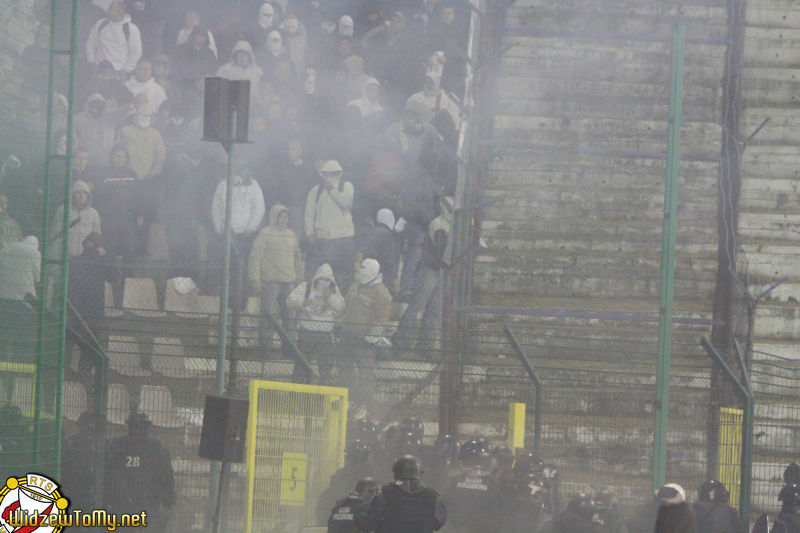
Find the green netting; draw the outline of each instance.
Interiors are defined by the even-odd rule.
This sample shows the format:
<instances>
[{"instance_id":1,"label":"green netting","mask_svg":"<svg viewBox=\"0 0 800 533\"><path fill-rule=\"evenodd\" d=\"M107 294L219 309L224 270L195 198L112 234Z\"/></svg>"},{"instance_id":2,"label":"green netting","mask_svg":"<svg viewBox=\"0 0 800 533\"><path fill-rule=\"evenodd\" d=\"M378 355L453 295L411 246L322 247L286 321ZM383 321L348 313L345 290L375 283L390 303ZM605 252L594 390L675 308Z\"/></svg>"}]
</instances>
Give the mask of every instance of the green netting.
<instances>
[{"instance_id":1,"label":"green netting","mask_svg":"<svg viewBox=\"0 0 800 533\"><path fill-rule=\"evenodd\" d=\"M0 439L3 445L0 460L0 478L34 472L58 477L61 432L61 393L63 377L63 343L65 320L65 246L69 239L63 210L68 209L69 197L64 194L68 181L69 151L71 147L68 119L72 33L72 2L28 2L3 0L0 4L0 63L3 73L0 77L0 189L2 193L0 220L0 359ZM51 70L51 49L60 50L53 58Z\"/></svg>"}]
</instances>

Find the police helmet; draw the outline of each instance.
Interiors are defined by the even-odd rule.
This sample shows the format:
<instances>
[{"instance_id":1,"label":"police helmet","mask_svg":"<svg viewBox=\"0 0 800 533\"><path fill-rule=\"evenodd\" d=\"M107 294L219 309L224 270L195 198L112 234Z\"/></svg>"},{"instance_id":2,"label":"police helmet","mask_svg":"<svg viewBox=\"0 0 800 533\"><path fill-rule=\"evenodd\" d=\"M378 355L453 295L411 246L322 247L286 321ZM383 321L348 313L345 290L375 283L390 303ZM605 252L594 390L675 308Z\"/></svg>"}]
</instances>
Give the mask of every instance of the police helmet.
<instances>
[{"instance_id":1,"label":"police helmet","mask_svg":"<svg viewBox=\"0 0 800 533\"><path fill-rule=\"evenodd\" d=\"M398 435L394 441L393 446L395 451L400 454L411 454L417 452L422 443L419 437L414 432L405 432Z\"/></svg>"},{"instance_id":2,"label":"police helmet","mask_svg":"<svg viewBox=\"0 0 800 533\"><path fill-rule=\"evenodd\" d=\"M792 483L783 487L780 492L778 498L782 503L782 512L800 512L800 485Z\"/></svg>"},{"instance_id":3,"label":"police helmet","mask_svg":"<svg viewBox=\"0 0 800 533\"><path fill-rule=\"evenodd\" d=\"M376 441L378 432L377 428L374 423L366 419L357 419L352 421L348 430L348 435L354 439L358 439L371 442Z\"/></svg>"},{"instance_id":4,"label":"police helmet","mask_svg":"<svg viewBox=\"0 0 800 533\"><path fill-rule=\"evenodd\" d=\"M424 435L424 425L418 418L414 417L407 417L400 422L399 427L401 433L412 433L421 440Z\"/></svg>"},{"instance_id":5,"label":"police helmet","mask_svg":"<svg viewBox=\"0 0 800 533\"><path fill-rule=\"evenodd\" d=\"M355 439L345 448L345 455L347 459L352 461L363 462L368 460L370 452L370 446L365 442L360 439Z\"/></svg>"},{"instance_id":6,"label":"police helmet","mask_svg":"<svg viewBox=\"0 0 800 533\"><path fill-rule=\"evenodd\" d=\"M461 446L457 439L450 435L444 435L437 438L435 442L434 447L437 456L443 458L455 459L458 456Z\"/></svg>"},{"instance_id":7,"label":"police helmet","mask_svg":"<svg viewBox=\"0 0 800 533\"><path fill-rule=\"evenodd\" d=\"M712 479L704 482L698 490L698 497L699 501L710 502L718 502L727 503L729 496L729 494L724 484L717 480Z\"/></svg>"},{"instance_id":8,"label":"police helmet","mask_svg":"<svg viewBox=\"0 0 800 533\"><path fill-rule=\"evenodd\" d=\"M569 512L583 517L591 521L595 512L595 503L590 494L579 492L572 497L567 507L567 512Z\"/></svg>"},{"instance_id":9,"label":"police helmet","mask_svg":"<svg viewBox=\"0 0 800 533\"><path fill-rule=\"evenodd\" d=\"M615 494L610 488L606 487L596 493L594 497L595 502L595 506L598 511L607 511L616 512L618 509L618 502Z\"/></svg>"},{"instance_id":10,"label":"police helmet","mask_svg":"<svg viewBox=\"0 0 800 533\"><path fill-rule=\"evenodd\" d=\"M531 474L541 475L544 466L544 462L539 455L532 451L524 451L514 461L513 469L516 476L521 476Z\"/></svg>"},{"instance_id":11,"label":"police helmet","mask_svg":"<svg viewBox=\"0 0 800 533\"><path fill-rule=\"evenodd\" d=\"M786 467L783 476L784 481L787 485L790 484L800 484L800 464L793 462Z\"/></svg>"},{"instance_id":12,"label":"police helmet","mask_svg":"<svg viewBox=\"0 0 800 533\"><path fill-rule=\"evenodd\" d=\"M379 487L378 483L374 478L370 477L362 477L357 483L355 487L355 491L365 499L368 500L372 499L378 491Z\"/></svg>"},{"instance_id":13,"label":"police helmet","mask_svg":"<svg viewBox=\"0 0 800 533\"><path fill-rule=\"evenodd\" d=\"M513 483L516 490L519 494L523 495L531 501L537 501L542 504L546 490L544 489L541 477L537 474L533 473L527 473L515 477Z\"/></svg>"},{"instance_id":14,"label":"police helmet","mask_svg":"<svg viewBox=\"0 0 800 533\"><path fill-rule=\"evenodd\" d=\"M474 466L485 466L488 461L491 457L491 448L487 446L482 440L471 439L463 443L459 452L458 459L462 464Z\"/></svg>"},{"instance_id":15,"label":"police helmet","mask_svg":"<svg viewBox=\"0 0 800 533\"><path fill-rule=\"evenodd\" d=\"M421 466L419 459L413 455L403 455L396 460L392 468L395 480L406 479L420 479L423 472Z\"/></svg>"},{"instance_id":16,"label":"police helmet","mask_svg":"<svg viewBox=\"0 0 800 533\"><path fill-rule=\"evenodd\" d=\"M146 435L152 425L151 421L147 415L141 412L137 412L129 416L126 422L129 434L134 435Z\"/></svg>"}]
</instances>

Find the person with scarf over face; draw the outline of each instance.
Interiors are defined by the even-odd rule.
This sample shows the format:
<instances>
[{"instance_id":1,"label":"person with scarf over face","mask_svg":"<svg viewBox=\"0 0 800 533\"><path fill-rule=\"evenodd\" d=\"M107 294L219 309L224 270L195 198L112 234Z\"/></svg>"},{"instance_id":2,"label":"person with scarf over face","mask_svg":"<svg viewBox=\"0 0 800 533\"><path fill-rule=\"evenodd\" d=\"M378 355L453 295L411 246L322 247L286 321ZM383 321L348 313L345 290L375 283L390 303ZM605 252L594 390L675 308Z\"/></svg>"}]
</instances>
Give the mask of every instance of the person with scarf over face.
<instances>
[{"instance_id":1,"label":"person with scarf over face","mask_svg":"<svg viewBox=\"0 0 800 533\"><path fill-rule=\"evenodd\" d=\"M371 370L373 366L377 348L388 348L390 344L385 331L391 315L392 296L384 284L380 264L374 259L366 259L361 262L358 281L352 284L345 298L346 311L341 320L341 334L338 351L341 363L355 371L343 373L349 378L345 384L352 390L352 402L363 404L368 403L373 387L373 376Z\"/></svg>"},{"instance_id":2,"label":"person with scarf over face","mask_svg":"<svg viewBox=\"0 0 800 533\"><path fill-rule=\"evenodd\" d=\"M136 173L138 180L150 180L161 175L166 157L166 149L161 133L152 126L153 118L152 106L147 102L143 102L138 105L133 119L133 123L123 127L118 131L116 143L124 145L130 157L129 166Z\"/></svg>"},{"instance_id":3,"label":"person with scarf over face","mask_svg":"<svg viewBox=\"0 0 800 533\"><path fill-rule=\"evenodd\" d=\"M316 356L319 365L320 385L326 385L331 382L334 359L334 344L333 334L336 320L345 310L345 302L338 287L335 282L333 269L326 262L317 269L310 282L303 282L292 291L285 302L289 310L297 313L298 348L309 362ZM299 364L295 364L293 381L299 383L310 383L311 378Z\"/></svg>"},{"instance_id":4,"label":"person with scarf over face","mask_svg":"<svg viewBox=\"0 0 800 533\"><path fill-rule=\"evenodd\" d=\"M283 35L277 30L273 30L268 33L265 45L256 49L256 54L257 60L264 74L264 78L271 82L277 89L280 84L279 76L277 72L279 64L285 61L290 61L293 70L295 65L291 63L289 51L284 41ZM293 81L296 81L296 73L293 73Z\"/></svg>"},{"instance_id":5,"label":"person with scarf over face","mask_svg":"<svg viewBox=\"0 0 800 533\"><path fill-rule=\"evenodd\" d=\"M362 125L366 130L377 133L383 131L386 126L386 113L379 100L380 88L380 84L377 79L369 77L364 81L362 96L347 103L347 107L351 106L357 108L360 114L362 121Z\"/></svg>"},{"instance_id":6,"label":"person with scarf over face","mask_svg":"<svg viewBox=\"0 0 800 533\"><path fill-rule=\"evenodd\" d=\"M248 264L248 278L254 291L260 295L261 309L261 318L259 328L259 344L262 350L267 349L270 342L274 346L278 344L271 326L265 315L269 313L282 319L284 329L290 330L291 317L285 301L303 275L303 263L297 235L289 228L290 214L286 207L277 203L272 206L269 215L269 224L260 231L254 242Z\"/></svg>"},{"instance_id":7,"label":"person with scarf over face","mask_svg":"<svg viewBox=\"0 0 800 533\"><path fill-rule=\"evenodd\" d=\"M115 130L121 123L124 109L106 110L106 100L101 93L92 93L87 100L84 110L75 116L74 126L77 143L87 149L89 156L89 166L95 169L103 167L107 162L110 151L114 143Z\"/></svg>"},{"instance_id":8,"label":"person with scarf over face","mask_svg":"<svg viewBox=\"0 0 800 533\"><path fill-rule=\"evenodd\" d=\"M299 74L305 72L306 66L306 58L308 46L308 37L304 26L295 15L290 13L283 22L280 27L284 34L284 39L287 45L289 52L289 56L294 66L295 73Z\"/></svg>"},{"instance_id":9,"label":"person with scarf over face","mask_svg":"<svg viewBox=\"0 0 800 533\"><path fill-rule=\"evenodd\" d=\"M259 8L256 19L249 19L252 21L249 31L246 32L247 40L257 50L263 49L266 45L268 38L268 34L272 31L278 29L276 18L275 9L271 2L264 2Z\"/></svg>"},{"instance_id":10,"label":"person with scarf over face","mask_svg":"<svg viewBox=\"0 0 800 533\"><path fill-rule=\"evenodd\" d=\"M459 127L461 115L460 105L456 98L452 96L441 88L441 78L440 74L434 72L430 72L425 76L424 90L414 94L409 97L408 102L416 102L425 106L432 111L432 117L442 113L448 113L454 122L456 129L460 128Z\"/></svg>"}]
</instances>

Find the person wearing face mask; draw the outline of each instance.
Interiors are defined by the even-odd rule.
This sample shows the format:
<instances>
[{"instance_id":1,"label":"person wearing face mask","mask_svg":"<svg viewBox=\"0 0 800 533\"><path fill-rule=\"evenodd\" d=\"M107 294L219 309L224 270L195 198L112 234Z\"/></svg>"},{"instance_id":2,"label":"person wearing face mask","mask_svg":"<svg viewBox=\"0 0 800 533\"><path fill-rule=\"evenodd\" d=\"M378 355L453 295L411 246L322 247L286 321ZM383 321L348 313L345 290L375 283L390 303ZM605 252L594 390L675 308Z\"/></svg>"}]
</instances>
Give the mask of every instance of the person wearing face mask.
<instances>
[{"instance_id":1,"label":"person wearing face mask","mask_svg":"<svg viewBox=\"0 0 800 533\"><path fill-rule=\"evenodd\" d=\"M142 56L142 42L139 28L131 21L131 17L127 14L122 0L114 0L108 5L106 17L99 20L92 29L89 35L86 46L87 60L93 65L98 66L102 61L107 60L113 65L115 71L126 73L132 72Z\"/></svg>"},{"instance_id":2,"label":"person wearing face mask","mask_svg":"<svg viewBox=\"0 0 800 533\"><path fill-rule=\"evenodd\" d=\"M166 156L166 148L161 134L152 126L153 112L151 105L147 102L141 102L133 116L133 123L122 127L118 132L116 142L123 145L129 154L130 160L129 166L136 174L139 180L149 180L161 175Z\"/></svg>"},{"instance_id":3,"label":"person wearing face mask","mask_svg":"<svg viewBox=\"0 0 800 533\"><path fill-rule=\"evenodd\" d=\"M116 110L106 111L106 99L99 93L93 93L89 96L83 111L76 115L74 124L75 136L78 144L88 149L89 166L96 168L102 167L107 161L108 154L114 143L115 130L121 121L121 112Z\"/></svg>"},{"instance_id":4,"label":"person wearing face mask","mask_svg":"<svg viewBox=\"0 0 800 533\"><path fill-rule=\"evenodd\" d=\"M384 284L393 296L396 292L396 286L400 247L398 224L391 209L382 208L377 211L375 224L366 242L363 251L363 257L377 260L381 266Z\"/></svg>"},{"instance_id":5,"label":"person wearing face mask","mask_svg":"<svg viewBox=\"0 0 800 533\"><path fill-rule=\"evenodd\" d=\"M408 100L401 117L401 121L391 124L387 129L383 138L383 145L386 150L402 156L410 164L416 164L425 147L441 143L441 139L438 133L430 124L433 114L430 108L418 100Z\"/></svg>"},{"instance_id":6,"label":"person wearing face mask","mask_svg":"<svg viewBox=\"0 0 800 533\"><path fill-rule=\"evenodd\" d=\"M338 27L338 32L340 36L347 37L353 37L354 33L354 22L352 17L348 15L342 15L339 20Z\"/></svg>"},{"instance_id":7,"label":"person wearing face mask","mask_svg":"<svg viewBox=\"0 0 800 533\"><path fill-rule=\"evenodd\" d=\"M309 247L306 262L306 272L307 276L323 263L329 263L343 287L348 287L353 278L354 236L354 228L351 210L352 210L355 190L352 184L342 177L343 169L337 160L329 160L319 167L319 183L310 189L306 199L305 210L305 234Z\"/></svg>"},{"instance_id":8,"label":"person wearing face mask","mask_svg":"<svg viewBox=\"0 0 800 533\"><path fill-rule=\"evenodd\" d=\"M305 72L306 64L306 57L308 46L308 37L304 26L295 15L290 13L283 22L280 27L284 34L289 51L289 56L293 64L296 73L300 73Z\"/></svg>"},{"instance_id":9,"label":"person wearing face mask","mask_svg":"<svg viewBox=\"0 0 800 533\"><path fill-rule=\"evenodd\" d=\"M335 281L333 269L325 263L319 266L310 281L301 283L290 294L285 303L289 310L297 313L298 346L302 354L309 360L316 358L319 364L320 385L330 384L334 360L334 350L333 333L336 319L345 311L345 302ZM302 367L296 363L292 381L310 383L310 378Z\"/></svg>"},{"instance_id":10,"label":"person wearing face mask","mask_svg":"<svg viewBox=\"0 0 800 533\"><path fill-rule=\"evenodd\" d=\"M273 30L268 33L265 45L260 48L256 48L256 55L259 65L264 73L264 79L269 80L278 91L281 85L277 71L281 63L290 59L290 55L282 34L277 30ZM296 73L292 72L292 81L296 81ZM294 64L290 63L293 71Z\"/></svg>"},{"instance_id":11,"label":"person wearing face mask","mask_svg":"<svg viewBox=\"0 0 800 533\"><path fill-rule=\"evenodd\" d=\"M426 75L423 91L416 93L409 97L408 102L414 102L427 107L432 111L431 119L435 116L442 113L448 113L455 124L457 130L459 127L461 114L460 103L457 98L441 88L441 76L434 72L430 72Z\"/></svg>"},{"instance_id":12,"label":"person wearing face mask","mask_svg":"<svg viewBox=\"0 0 800 533\"><path fill-rule=\"evenodd\" d=\"M234 46L231 56L231 61L220 67L217 71L216 76L231 80L249 80L251 83L251 89L259 83L263 74L262 68L255 64L255 58L250 42L243 40L239 40Z\"/></svg>"},{"instance_id":13,"label":"person wearing face mask","mask_svg":"<svg viewBox=\"0 0 800 533\"><path fill-rule=\"evenodd\" d=\"M273 4L269 2L264 2L259 8L255 21L249 19L251 22L250 30L246 32L247 39L256 50L262 49L266 46L269 32L278 28L278 22Z\"/></svg>"},{"instance_id":14,"label":"person wearing face mask","mask_svg":"<svg viewBox=\"0 0 800 533\"><path fill-rule=\"evenodd\" d=\"M158 111L161 105L167 98L165 90L152 76L153 69L151 61L142 59L137 65L133 75L124 85L131 93L135 97L141 94L145 95L153 111Z\"/></svg>"},{"instance_id":15,"label":"person wearing face mask","mask_svg":"<svg viewBox=\"0 0 800 533\"><path fill-rule=\"evenodd\" d=\"M386 112L379 99L380 93L380 84L376 78L368 77L364 83L361 97L353 100L347 103L347 107L352 106L358 109L362 120L362 126L367 130L377 133L381 131L385 128L386 116Z\"/></svg>"},{"instance_id":16,"label":"person wearing face mask","mask_svg":"<svg viewBox=\"0 0 800 533\"><path fill-rule=\"evenodd\" d=\"M352 284L345 297L345 313L341 319L341 334L339 342L339 358L345 366L355 371L344 373L354 379L348 385L353 393L352 402L366 404L370 396L373 382L370 370L374 363L377 348L388 348L390 344L386 331L391 314L392 296L384 284L379 262L372 258L361 261L358 280Z\"/></svg>"}]
</instances>

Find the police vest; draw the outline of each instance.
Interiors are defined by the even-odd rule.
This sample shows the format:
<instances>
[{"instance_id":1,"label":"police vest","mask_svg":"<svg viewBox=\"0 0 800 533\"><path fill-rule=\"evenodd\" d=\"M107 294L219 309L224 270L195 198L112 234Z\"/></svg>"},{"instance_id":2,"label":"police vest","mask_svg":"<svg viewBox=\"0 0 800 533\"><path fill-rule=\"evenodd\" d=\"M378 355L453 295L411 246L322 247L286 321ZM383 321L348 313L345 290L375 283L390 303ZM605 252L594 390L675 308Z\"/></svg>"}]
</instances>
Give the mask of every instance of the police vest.
<instances>
[{"instance_id":1,"label":"police vest","mask_svg":"<svg viewBox=\"0 0 800 533\"><path fill-rule=\"evenodd\" d=\"M384 520L378 531L382 533L429 533L433 531L438 493L434 490L426 487L421 492L409 493L404 491L394 483L384 486L383 491L386 502L384 513Z\"/></svg>"}]
</instances>

